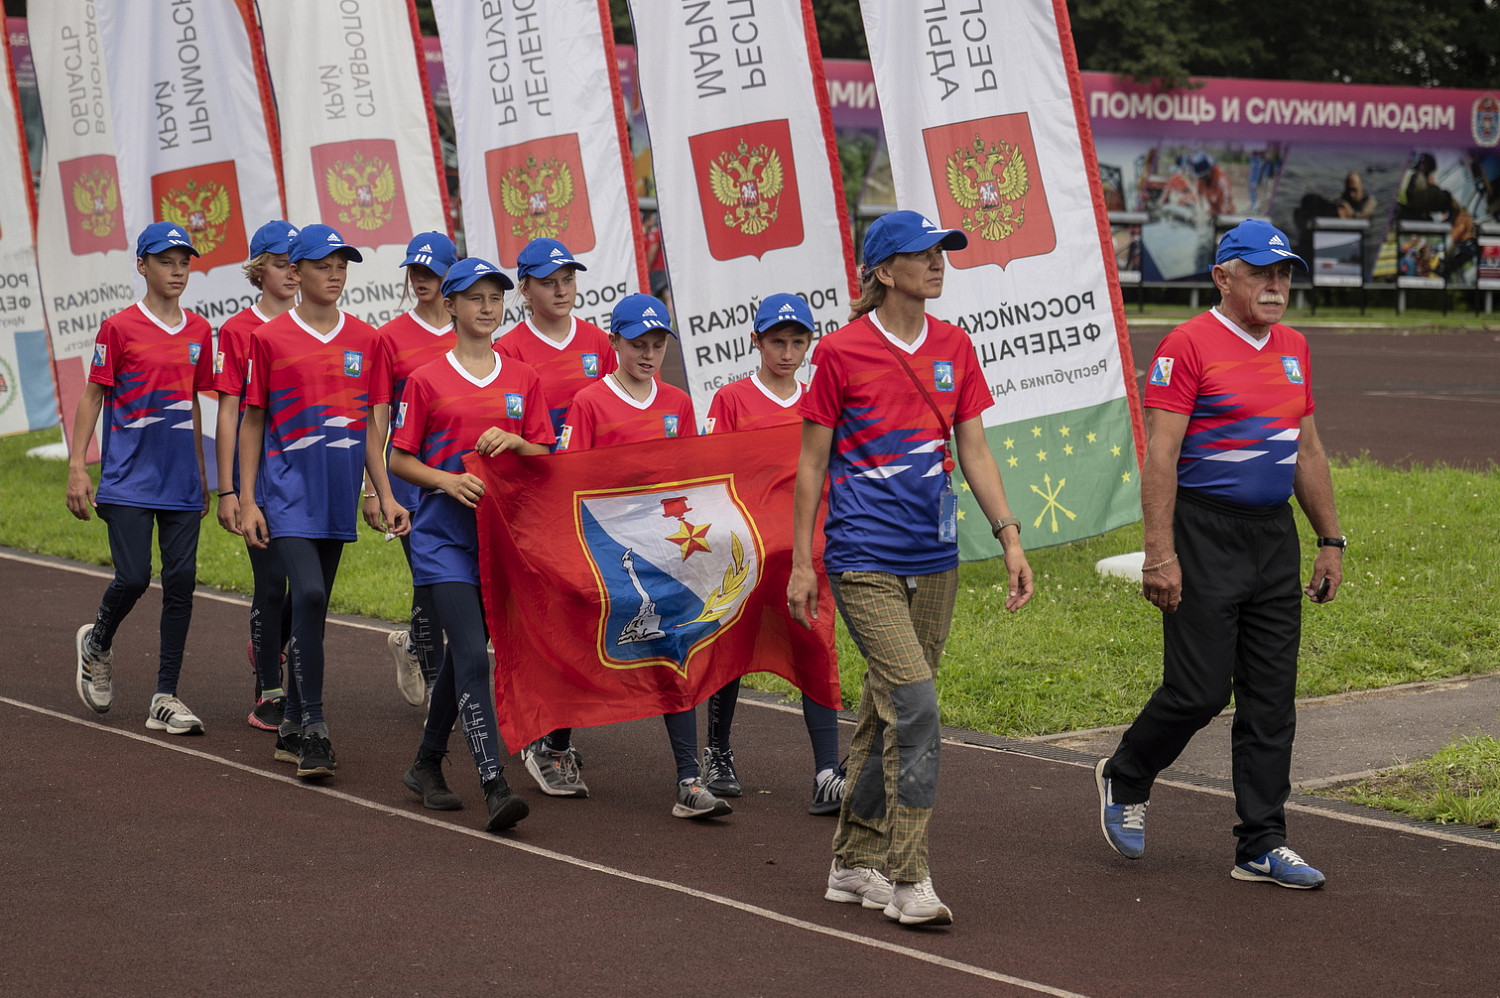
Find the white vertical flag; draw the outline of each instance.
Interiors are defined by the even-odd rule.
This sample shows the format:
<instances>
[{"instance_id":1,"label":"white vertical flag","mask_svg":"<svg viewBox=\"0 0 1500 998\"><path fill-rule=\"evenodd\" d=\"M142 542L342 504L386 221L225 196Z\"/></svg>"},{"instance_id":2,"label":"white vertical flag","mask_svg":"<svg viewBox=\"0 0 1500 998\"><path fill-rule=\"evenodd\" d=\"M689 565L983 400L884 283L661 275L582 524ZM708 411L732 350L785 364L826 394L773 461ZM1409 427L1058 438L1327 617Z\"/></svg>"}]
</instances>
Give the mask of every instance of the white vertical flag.
<instances>
[{"instance_id":1,"label":"white vertical flag","mask_svg":"<svg viewBox=\"0 0 1500 998\"><path fill-rule=\"evenodd\" d=\"M298 226L318 222L331 225L364 254L364 262L352 267L340 307L376 325L398 314L406 244L417 231L448 231L432 107L419 57L420 40L411 0L259 0L267 61L278 108L288 218Z\"/></svg>"},{"instance_id":2,"label":"white vertical flag","mask_svg":"<svg viewBox=\"0 0 1500 998\"><path fill-rule=\"evenodd\" d=\"M689 389L698 412L704 413L717 387L755 372L759 360L749 344L750 323L760 299L773 292L797 293L809 301L821 333L847 320L853 259L819 52L809 2L756 3L745 0L705 0L693 3L631 0L640 91L650 132L662 232Z\"/></svg>"},{"instance_id":3,"label":"white vertical flag","mask_svg":"<svg viewBox=\"0 0 1500 998\"><path fill-rule=\"evenodd\" d=\"M3 47L4 74L0 84L0 190L16 192L14 196L0 199L0 436L58 425L59 413L42 309L34 239L36 205L34 201L24 133L16 107L13 71L8 40Z\"/></svg>"},{"instance_id":4,"label":"white vertical flag","mask_svg":"<svg viewBox=\"0 0 1500 998\"><path fill-rule=\"evenodd\" d=\"M110 95L93 0L53 0L32 6L27 21L46 136L43 150L37 254L66 441L71 440L73 417L86 380L86 368L101 321L137 298L132 283L135 234L126 230L110 114Z\"/></svg>"},{"instance_id":5,"label":"white vertical flag","mask_svg":"<svg viewBox=\"0 0 1500 998\"><path fill-rule=\"evenodd\" d=\"M988 437L1031 548L1091 536L1139 518L1135 380L1119 295L1107 268L1112 256L1103 208L1091 182L1093 155L1063 0L1035 0L905 3L862 0L862 11L889 148L898 204L969 235L969 247L949 254L944 293L931 311L970 332L998 405L985 414ZM967 490L960 511L960 551L963 558L991 557L1001 552Z\"/></svg>"},{"instance_id":6,"label":"white vertical flag","mask_svg":"<svg viewBox=\"0 0 1500 998\"><path fill-rule=\"evenodd\" d=\"M143 4L122 0L95 0L109 89L126 231L134 235L153 221L167 221L185 230L198 252L181 305L205 317L215 327L259 297L242 273L252 234L262 223L283 216L276 168L254 64L254 49L243 17L234 0L175 0L170 4ZM136 275L135 286L143 291L145 282Z\"/></svg>"},{"instance_id":7,"label":"white vertical flag","mask_svg":"<svg viewBox=\"0 0 1500 998\"><path fill-rule=\"evenodd\" d=\"M643 289L645 277L622 96L615 64L607 0L550 0L546 2L477 4L469 0L434 0L454 118L467 252L514 271L519 251L534 237L558 238L589 270L580 280L576 316L608 330L611 306L620 298Z\"/></svg>"}]
</instances>

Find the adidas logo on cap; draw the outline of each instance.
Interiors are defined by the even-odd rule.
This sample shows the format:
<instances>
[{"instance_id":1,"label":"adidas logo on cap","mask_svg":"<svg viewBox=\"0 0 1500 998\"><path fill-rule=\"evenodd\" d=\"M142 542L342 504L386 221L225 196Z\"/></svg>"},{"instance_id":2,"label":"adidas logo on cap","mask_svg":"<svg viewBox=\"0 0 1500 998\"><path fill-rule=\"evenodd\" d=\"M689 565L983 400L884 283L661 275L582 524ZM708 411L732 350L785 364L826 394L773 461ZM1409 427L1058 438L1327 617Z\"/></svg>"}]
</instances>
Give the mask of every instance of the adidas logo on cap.
<instances>
[{"instance_id":1,"label":"adidas logo on cap","mask_svg":"<svg viewBox=\"0 0 1500 998\"><path fill-rule=\"evenodd\" d=\"M655 317L657 313L655 311L653 307L648 306L642 313L643 318L648 316Z\"/></svg>"},{"instance_id":2,"label":"adidas logo on cap","mask_svg":"<svg viewBox=\"0 0 1500 998\"><path fill-rule=\"evenodd\" d=\"M1283 246L1285 245L1281 238L1278 236L1273 235L1269 241L1268 245L1273 246Z\"/></svg>"},{"instance_id":3,"label":"adidas logo on cap","mask_svg":"<svg viewBox=\"0 0 1500 998\"><path fill-rule=\"evenodd\" d=\"M474 265L474 273L484 273L489 272L491 268L482 263Z\"/></svg>"},{"instance_id":4,"label":"adidas logo on cap","mask_svg":"<svg viewBox=\"0 0 1500 998\"><path fill-rule=\"evenodd\" d=\"M416 252L423 253L431 253L432 251L430 244L425 244Z\"/></svg>"},{"instance_id":5,"label":"adidas logo on cap","mask_svg":"<svg viewBox=\"0 0 1500 998\"><path fill-rule=\"evenodd\" d=\"M180 238L184 238L181 232L180 232L175 228L171 230L170 235L171 237Z\"/></svg>"},{"instance_id":6,"label":"adidas logo on cap","mask_svg":"<svg viewBox=\"0 0 1500 998\"><path fill-rule=\"evenodd\" d=\"M794 311L793 307L789 302L780 307L779 313L786 313Z\"/></svg>"},{"instance_id":7,"label":"adidas logo on cap","mask_svg":"<svg viewBox=\"0 0 1500 998\"><path fill-rule=\"evenodd\" d=\"M342 242L339 234L335 232L331 232L328 236L326 241L334 243Z\"/></svg>"},{"instance_id":8,"label":"adidas logo on cap","mask_svg":"<svg viewBox=\"0 0 1500 998\"><path fill-rule=\"evenodd\" d=\"M567 255L559 248L553 248L550 254L549 253L550 257L557 257Z\"/></svg>"}]
</instances>

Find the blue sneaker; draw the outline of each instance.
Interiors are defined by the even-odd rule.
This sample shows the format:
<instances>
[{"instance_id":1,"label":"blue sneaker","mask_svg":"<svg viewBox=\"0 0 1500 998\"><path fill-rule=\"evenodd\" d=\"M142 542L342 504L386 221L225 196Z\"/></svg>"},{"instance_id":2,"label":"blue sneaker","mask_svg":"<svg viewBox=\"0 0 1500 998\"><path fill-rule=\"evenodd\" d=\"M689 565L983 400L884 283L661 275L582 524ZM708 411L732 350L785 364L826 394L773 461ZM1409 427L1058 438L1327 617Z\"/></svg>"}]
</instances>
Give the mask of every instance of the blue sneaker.
<instances>
[{"instance_id":1,"label":"blue sneaker","mask_svg":"<svg viewBox=\"0 0 1500 998\"><path fill-rule=\"evenodd\" d=\"M1109 845L1121 855L1131 859L1138 859L1144 852L1146 802L1134 804L1115 804L1112 793L1112 780L1103 774L1107 759L1100 759L1095 768L1096 784L1099 792L1101 828Z\"/></svg>"},{"instance_id":2,"label":"blue sneaker","mask_svg":"<svg viewBox=\"0 0 1500 998\"><path fill-rule=\"evenodd\" d=\"M1292 889L1313 889L1322 887L1326 879L1321 872L1307 864L1297 853L1288 847L1282 846L1268 852L1254 860L1236 864L1229 872L1234 879L1253 882L1266 882Z\"/></svg>"}]
</instances>

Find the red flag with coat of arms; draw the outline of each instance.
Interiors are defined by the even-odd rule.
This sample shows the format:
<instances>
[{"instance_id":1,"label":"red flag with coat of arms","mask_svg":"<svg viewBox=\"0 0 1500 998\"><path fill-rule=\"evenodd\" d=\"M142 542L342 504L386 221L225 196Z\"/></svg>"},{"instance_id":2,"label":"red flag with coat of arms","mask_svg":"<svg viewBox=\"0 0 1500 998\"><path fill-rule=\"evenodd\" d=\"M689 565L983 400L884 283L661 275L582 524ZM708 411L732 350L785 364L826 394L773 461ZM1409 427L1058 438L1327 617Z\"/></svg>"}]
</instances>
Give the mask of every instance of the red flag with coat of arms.
<instances>
[{"instance_id":1,"label":"red flag with coat of arms","mask_svg":"<svg viewBox=\"0 0 1500 998\"><path fill-rule=\"evenodd\" d=\"M230 160L155 174L151 179L152 202L156 219L169 222L187 231L199 256L193 263L194 269L205 272L219 266L241 263L247 256L248 248L235 163Z\"/></svg>"},{"instance_id":2,"label":"red flag with coat of arms","mask_svg":"<svg viewBox=\"0 0 1500 998\"><path fill-rule=\"evenodd\" d=\"M407 242L412 234L408 216L396 142L390 139L366 139L314 145L310 150L322 221L335 227L349 244L362 247L376 247Z\"/></svg>"},{"instance_id":3,"label":"red flag with coat of arms","mask_svg":"<svg viewBox=\"0 0 1500 998\"><path fill-rule=\"evenodd\" d=\"M689 141L710 254L716 260L729 260L743 256L761 257L770 250L800 245L804 239L802 213L789 124L786 118L746 124L690 136Z\"/></svg>"},{"instance_id":4,"label":"red flag with coat of arms","mask_svg":"<svg viewBox=\"0 0 1500 998\"><path fill-rule=\"evenodd\" d=\"M485 494L477 509L485 613L496 654L496 706L500 730L508 746L522 746L556 728L605 724L691 709L733 679L755 670L778 674L824 705L840 706L831 596L819 573L819 618L811 632L792 621L785 598L791 564L793 487L801 427L794 426L646 442L581 452L529 457L468 455L465 465L485 481Z\"/></svg>"},{"instance_id":5,"label":"red flag with coat of arms","mask_svg":"<svg viewBox=\"0 0 1500 998\"><path fill-rule=\"evenodd\" d=\"M534 238L546 237L561 240L576 257L594 249L596 242L578 135L571 133L541 138L486 152L484 158L501 267L515 268L520 251Z\"/></svg>"},{"instance_id":6,"label":"red flag with coat of arms","mask_svg":"<svg viewBox=\"0 0 1500 998\"><path fill-rule=\"evenodd\" d=\"M96 154L59 162L58 167L70 248L74 256L128 249L130 244L125 230L117 164L114 155Z\"/></svg>"}]
</instances>

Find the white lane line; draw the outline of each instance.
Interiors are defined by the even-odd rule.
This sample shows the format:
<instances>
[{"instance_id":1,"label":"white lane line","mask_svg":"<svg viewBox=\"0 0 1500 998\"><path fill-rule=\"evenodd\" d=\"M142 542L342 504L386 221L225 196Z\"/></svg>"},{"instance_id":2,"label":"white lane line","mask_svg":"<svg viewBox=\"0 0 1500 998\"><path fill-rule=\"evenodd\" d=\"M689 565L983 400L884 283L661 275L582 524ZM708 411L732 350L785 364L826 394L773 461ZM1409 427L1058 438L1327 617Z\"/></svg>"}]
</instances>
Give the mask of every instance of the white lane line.
<instances>
[{"instance_id":1,"label":"white lane line","mask_svg":"<svg viewBox=\"0 0 1500 998\"><path fill-rule=\"evenodd\" d=\"M443 831L464 835L490 845L513 849L541 858L627 881L677 893L801 930L823 935L984 979L1059 998L1086 998L1079 994L900 945L817 924L739 900L639 874L431 818L427 816L383 805L337 790L274 773L190 747L165 742L160 739L100 724L0 695L0 703L73 724L203 760L275 782L322 795L387 816L432 826Z\"/></svg>"},{"instance_id":2,"label":"white lane line","mask_svg":"<svg viewBox=\"0 0 1500 998\"><path fill-rule=\"evenodd\" d=\"M1412 391L1395 391L1373 390L1362 393L1366 396L1418 400L1453 402L1467 402L1489 404L1500 404L1500 396L1453 393L1428 393Z\"/></svg>"}]
</instances>

